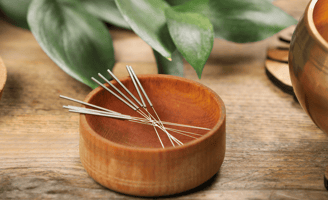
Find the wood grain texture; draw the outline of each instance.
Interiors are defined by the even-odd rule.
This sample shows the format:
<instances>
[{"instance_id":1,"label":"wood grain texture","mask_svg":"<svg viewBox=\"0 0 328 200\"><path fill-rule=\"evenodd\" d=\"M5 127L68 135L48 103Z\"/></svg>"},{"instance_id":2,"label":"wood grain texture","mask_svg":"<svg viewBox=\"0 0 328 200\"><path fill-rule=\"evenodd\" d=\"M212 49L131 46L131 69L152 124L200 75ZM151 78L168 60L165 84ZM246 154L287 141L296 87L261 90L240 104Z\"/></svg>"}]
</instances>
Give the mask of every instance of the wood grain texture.
<instances>
[{"instance_id":1,"label":"wood grain texture","mask_svg":"<svg viewBox=\"0 0 328 200\"><path fill-rule=\"evenodd\" d=\"M225 102L227 113L227 138L225 159L219 172L207 182L193 190L178 195L162 198L175 199L232 199L327 199L328 195L323 183L323 177L328 160L328 136L315 126L293 97L276 88L265 75L264 68L267 47L271 44L270 39L258 43L244 44L235 44L220 40L215 40L214 49L204 69L202 79L198 80L197 75L190 65L185 64L185 77L200 82L214 90ZM72 78L65 73L49 59L36 42L30 32L0 21L0 54L7 68L8 78L0 104L0 199L140 199L109 190L96 183L87 173L80 162L79 153L79 116L62 109L68 102L57 97L61 94L83 100L91 89ZM143 74L143 63L153 72L157 70L151 50L138 37L128 38L130 42L140 43L134 51L145 51L140 61L133 61L127 51L130 47L128 42L124 43L124 37L132 33L113 30L114 46L120 41L125 44L116 49L115 55L120 55L114 70L124 76L122 68L127 63L133 66L138 65ZM290 10L294 13L301 13L304 11L293 11L305 1L287 0L279 0L285 12Z\"/></svg>"}]
</instances>

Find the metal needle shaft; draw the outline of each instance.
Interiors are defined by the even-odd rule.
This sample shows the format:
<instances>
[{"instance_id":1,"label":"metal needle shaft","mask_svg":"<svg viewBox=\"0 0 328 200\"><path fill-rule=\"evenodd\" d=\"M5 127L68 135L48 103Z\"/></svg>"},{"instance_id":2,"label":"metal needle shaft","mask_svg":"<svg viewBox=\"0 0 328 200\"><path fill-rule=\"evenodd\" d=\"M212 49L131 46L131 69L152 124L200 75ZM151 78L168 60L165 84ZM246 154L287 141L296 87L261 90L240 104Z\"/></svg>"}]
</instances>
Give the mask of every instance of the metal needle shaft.
<instances>
[{"instance_id":1,"label":"metal needle shaft","mask_svg":"<svg viewBox=\"0 0 328 200\"><path fill-rule=\"evenodd\" d=\"M143 106L135 96L129 91L117 77L108 69L108 71L107 69L108 73L118 82L118 84L133 98L142 108Z\"/></svg>"}]
</instances>

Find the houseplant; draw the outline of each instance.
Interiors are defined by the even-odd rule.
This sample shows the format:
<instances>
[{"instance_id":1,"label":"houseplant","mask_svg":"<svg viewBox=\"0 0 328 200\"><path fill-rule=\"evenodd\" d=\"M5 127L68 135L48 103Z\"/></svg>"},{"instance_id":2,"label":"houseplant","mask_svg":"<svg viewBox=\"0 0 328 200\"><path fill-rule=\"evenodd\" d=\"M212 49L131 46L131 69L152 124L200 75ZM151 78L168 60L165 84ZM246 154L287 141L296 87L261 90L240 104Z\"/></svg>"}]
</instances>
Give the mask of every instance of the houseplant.
<instances>
[{"instance_id":1,"label":"houseplant","mask_svg":"<svg viewBox=\"0 0 328 200\"><path fill-rule=\"evenodd\" d=\"M30 29L42 48L52 60L68 74L93 88L98 86L90 80L90 76L94 76L99 72L105 74L106 69L112 69L115 63L113 47L111 37L103 21L127 29L131 29L141 38L153 48L159 72L173 74L181 76L183 71L183 57L194 68L200 79L203 68L212 49L214 38L220 38L234 42L242 43L262 40L297 22L297 21L273 5L270 0L232 0L228 1L220 0L0 0L0 7L3 13L15 24Z\"/></svg>"}]
</instances>

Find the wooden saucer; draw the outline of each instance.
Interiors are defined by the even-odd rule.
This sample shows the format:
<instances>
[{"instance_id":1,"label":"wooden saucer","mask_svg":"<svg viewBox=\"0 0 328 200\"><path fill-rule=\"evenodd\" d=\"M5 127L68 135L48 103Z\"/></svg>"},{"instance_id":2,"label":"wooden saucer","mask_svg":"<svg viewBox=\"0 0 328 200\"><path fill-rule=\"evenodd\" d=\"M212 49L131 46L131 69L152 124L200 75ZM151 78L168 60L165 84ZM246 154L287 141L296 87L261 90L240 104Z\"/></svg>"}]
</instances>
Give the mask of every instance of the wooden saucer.
<instances>
[{"instance_id":1,"label":"wooden saucer","mask_svg":"<svg viewBox=\"0 0 328 200\"><path fill-rule=\"evenodd\" d=\"M327 191L328 189L328 167L326 167L326 169L324 177L324 184Z\"/></svg>"},{"instance_id":2,"label":"wooden saucer","mask_svg":"<svg viewBox=\"0 0 328 200\"><path fill-rule=\"evenodd\" d=\"M267 57L268 60L272 60L276 61L280 63L288 63L288 61L289 49L284 49L276 48L272 48L274 49L270 49L267 51L267 55L268 59Z\"/></svg>"},{"instance_id":3,"label":"wooden saucer","mask_svg":"<svg viewBox=\"0 0 328 200\"><path fill-rule=\"evenodd\" d=\"M290 43L292 36L293 33L296 27L296 25L293 25L283 30L278 33L278 38L281 40L287 42L285 43Z\"/></svg>"},{"instance_id":4,"label":"wooden saucer","mask_svg":"<svg viewBox=\"0 0 328 200\"><path fill-rule=\"evenodd\" d=\"M0 100L3 92L3 90L6 82L7 76L7 72L4 64L1 58L0 59Z\"/></svg>"},{"instance_id":5,"label":"wooden saucer","mask_svg":"<svg viewBox=\"0 0 328 200\"><path fill-rule=\"evenodd\" d=\"M267 58L265 63L265 67L266 73L269 79L278 87L283 91L289 94L294 95L292 84L290 79L288 62L289 48L292 35L293 32L296 26L292 26L285 29L279 33L277 38L274 42L274 47L269 48L267 51Z\"/></svg>"}]
</instances>

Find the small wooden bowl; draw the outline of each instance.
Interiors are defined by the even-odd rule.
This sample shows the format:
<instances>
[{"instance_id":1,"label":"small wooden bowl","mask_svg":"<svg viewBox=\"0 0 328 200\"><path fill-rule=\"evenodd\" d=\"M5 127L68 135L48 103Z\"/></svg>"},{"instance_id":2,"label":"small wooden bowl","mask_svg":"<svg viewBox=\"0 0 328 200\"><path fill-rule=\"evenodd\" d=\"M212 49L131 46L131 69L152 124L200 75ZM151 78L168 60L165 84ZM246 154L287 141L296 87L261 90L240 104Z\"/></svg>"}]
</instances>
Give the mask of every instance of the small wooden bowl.
<instances>
[{"instance_id":1,"label":"small wooden bowl","mask_svg":"<svg viewBox=\"0 0 328 200\"><path fill-rule=\"evenodd\" d=\"M1 99L4 87L6 82L7 76L7 72L4 64L1 58L0 59L0 99Z\"/></svg>"},{"instance_id":2,"label":"small wooden bowl","mask_svg":"<svg viewBox=\"0 0 328 200\"><path fill-rule=\"evenodd\" d=\"M159 133L165 146L164 150L152 126L98 116L80 115L80 158L84 167L91 177L103 186L122 193L140 196L158 196L169 195L189 190L205 182L218 172L224 159L226 139L225 132L225 107L223 102L217 94L205 86L193 81L178 77L166 75L139 75L139 79L162 121L166 121L210 128L210 131L199 130L187 128L177 128L194 132L203 135L196 139L170 132L174 136L185 144L174 148L165 134L161 130ZM100 86L87 95L85 101L100 106L128 115L139 116L135 112ZM123 78L122 83L137 97L137 93L130 78ZM111 82L120 89L116 81Z\"/></svg>"}]
</instances>

